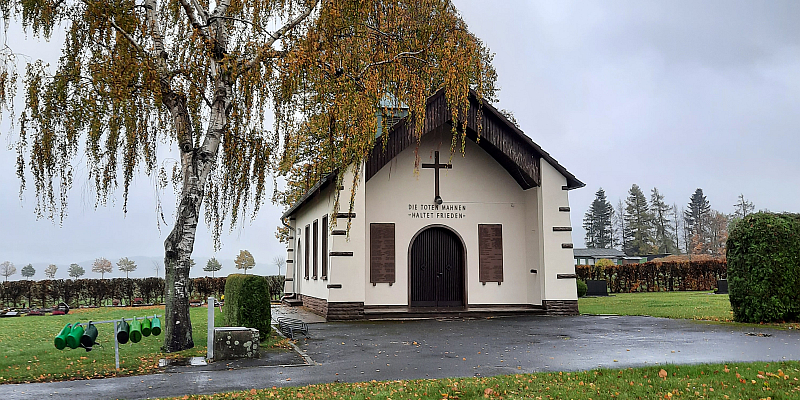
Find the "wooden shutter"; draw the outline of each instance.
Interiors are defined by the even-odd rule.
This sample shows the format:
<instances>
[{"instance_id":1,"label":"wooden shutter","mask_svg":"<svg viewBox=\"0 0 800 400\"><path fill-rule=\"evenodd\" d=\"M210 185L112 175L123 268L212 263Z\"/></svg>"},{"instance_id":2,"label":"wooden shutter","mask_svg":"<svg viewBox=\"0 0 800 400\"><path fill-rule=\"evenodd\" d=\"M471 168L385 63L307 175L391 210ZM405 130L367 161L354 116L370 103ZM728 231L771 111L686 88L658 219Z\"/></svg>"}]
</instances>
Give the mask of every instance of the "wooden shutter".
<instances>
[{"instance_id":1,"label":"wooden shutter","mask_svg":"<svg viewBox=\"0 0 800 400\"><path fill-rule=\"evenodd\" d=\"M478 224L479 258L479 282L503 282L503 257L502 228L502 224Z\"/></svg>"},{"instance_id":2,"label":"wooden shutter","mask_svg":"<svg viewBox=\"0 0 800 400\"><path fill-rule=\"evenodd\" d=\"M322 238L322 253L321 251L322 259L322 278L327 280L328 272L328 217L326 214L322 219L321 240Z\"/></svg>"},{"instance_id":3,"label":"wooden shutter","mask_svg":"<svg viewBox=\"0 0 800 400\"><path fill-rule=\"evenodd\" d=\"M395 223L370 223L370 279L371 283L395 283Z\"/></svg>"}]
</instances>

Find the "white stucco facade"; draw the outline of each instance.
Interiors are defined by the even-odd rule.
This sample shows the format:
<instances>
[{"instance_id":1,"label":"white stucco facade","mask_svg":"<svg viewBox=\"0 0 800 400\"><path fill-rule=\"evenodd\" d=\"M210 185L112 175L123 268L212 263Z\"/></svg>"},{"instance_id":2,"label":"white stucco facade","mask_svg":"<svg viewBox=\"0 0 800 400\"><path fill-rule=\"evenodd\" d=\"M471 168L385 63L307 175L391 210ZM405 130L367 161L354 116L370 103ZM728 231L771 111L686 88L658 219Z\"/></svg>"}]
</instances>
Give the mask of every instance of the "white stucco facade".
<instances>
[{"instance_id":1,"label":"white stucco facade","mask_svg":"<svg viewBox=\"0 0 800 400\"><path fill-rule=\"evenodd\" d=\"M347 171L340 187L331 182L293 213L288 220L293 236L287 258L294 260L287 272L286 292L304 300L303 304L325 316L333 304L342 304L368 311L375 309L410 310L410 248L416 235L430 226L445 227L456 234L464 246L464 297L462 310L502 308L545 310L548 302L567 303L577 311L577 299L571 243L569 204L566 178L545 160L541 159L541 185L524 190L499 163L472 140L467 140L463 151L450 152L450 131L438 130L423 137L418 147L419 163L433 163L435 151L440 152L440 163L450 163L452 168L440 170L440 192L443 202L437 206L434 202L435 170L415 168L417 161L414 146L403 150L365 183L362 166L351 212L350 199L353 171ZM370 227L371 223L393 223L395 228L394 282L373 284L370 275ZM479 278L478 224L498 224L502 226L502 282L481 282ZM327 232L318 232L319 240L328 240L328 254L322 254L322 246L317 245L318 269L324 256L328 259L328 276L305 276L306 242L310 244L308 261L313 263L313 239L306 240L307 226L312 234L314 221L321 221L326 215L331 222ZM335 192L341 192L339 215L335 224L332 220ZM348 232L346 214L351 216Z\"/></svg>"}]
</instances>

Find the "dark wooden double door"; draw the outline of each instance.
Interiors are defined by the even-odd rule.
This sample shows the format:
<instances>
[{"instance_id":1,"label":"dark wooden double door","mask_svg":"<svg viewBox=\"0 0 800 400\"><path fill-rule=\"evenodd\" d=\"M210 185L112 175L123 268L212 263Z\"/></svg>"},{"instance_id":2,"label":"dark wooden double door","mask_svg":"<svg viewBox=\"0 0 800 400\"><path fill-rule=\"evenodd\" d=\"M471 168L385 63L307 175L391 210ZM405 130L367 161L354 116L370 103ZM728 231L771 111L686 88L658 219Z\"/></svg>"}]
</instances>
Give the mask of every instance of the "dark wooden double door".
<instances>
[{"instance_id":1,"label":"dark wooden double door","mask_svg":"<svg viewBox=\"0 0 800 400\"><path fill-rule=\"evenodd\" d=\"M419 233L411 246L411 262L410 266L411 286L410 307L435 307L439 308L460 307L464 306L464 250L460 238L449 230L441 227L431 227Z\"/></svg>"}]
</instances>

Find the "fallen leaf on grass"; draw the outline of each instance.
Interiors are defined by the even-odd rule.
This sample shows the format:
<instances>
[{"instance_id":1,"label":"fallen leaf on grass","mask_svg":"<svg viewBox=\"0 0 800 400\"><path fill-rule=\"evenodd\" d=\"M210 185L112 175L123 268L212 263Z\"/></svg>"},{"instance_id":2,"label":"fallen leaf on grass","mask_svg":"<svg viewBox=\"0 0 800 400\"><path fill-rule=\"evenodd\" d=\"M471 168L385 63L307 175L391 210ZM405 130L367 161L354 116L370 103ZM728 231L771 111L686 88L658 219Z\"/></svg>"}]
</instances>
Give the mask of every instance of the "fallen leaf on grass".
<instances>
[{"instance_id":1,"label":"fallen leaf on grass","mask_svg":"<svg viewBox=\"0 0 800 400\"><path fill-rule=\"evenodd\" d=\"M659 376L660 377L666 380L668 373L663 369L661 369L658 374Z\"/></svg>"}]
</instances>

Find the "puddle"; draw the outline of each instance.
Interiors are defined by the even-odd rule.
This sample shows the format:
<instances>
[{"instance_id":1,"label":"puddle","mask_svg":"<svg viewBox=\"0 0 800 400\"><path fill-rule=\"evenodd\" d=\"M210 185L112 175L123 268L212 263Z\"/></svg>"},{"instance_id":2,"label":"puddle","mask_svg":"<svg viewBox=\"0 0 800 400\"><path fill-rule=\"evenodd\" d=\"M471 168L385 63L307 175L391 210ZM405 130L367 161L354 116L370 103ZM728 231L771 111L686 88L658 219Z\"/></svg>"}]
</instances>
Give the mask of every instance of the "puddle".
<instances>
[{"instance_id":1,"label":"puddle","mask_svg":"<svg viewBox=\"0 0 800 400\"><path fill-rule=\"evenodd\" d=\"M209 365L204 357L191 357L189 358L167 359L159 359L159 367L162 368L170 366L204 366Z\"/></svg>"}]
</instances>

